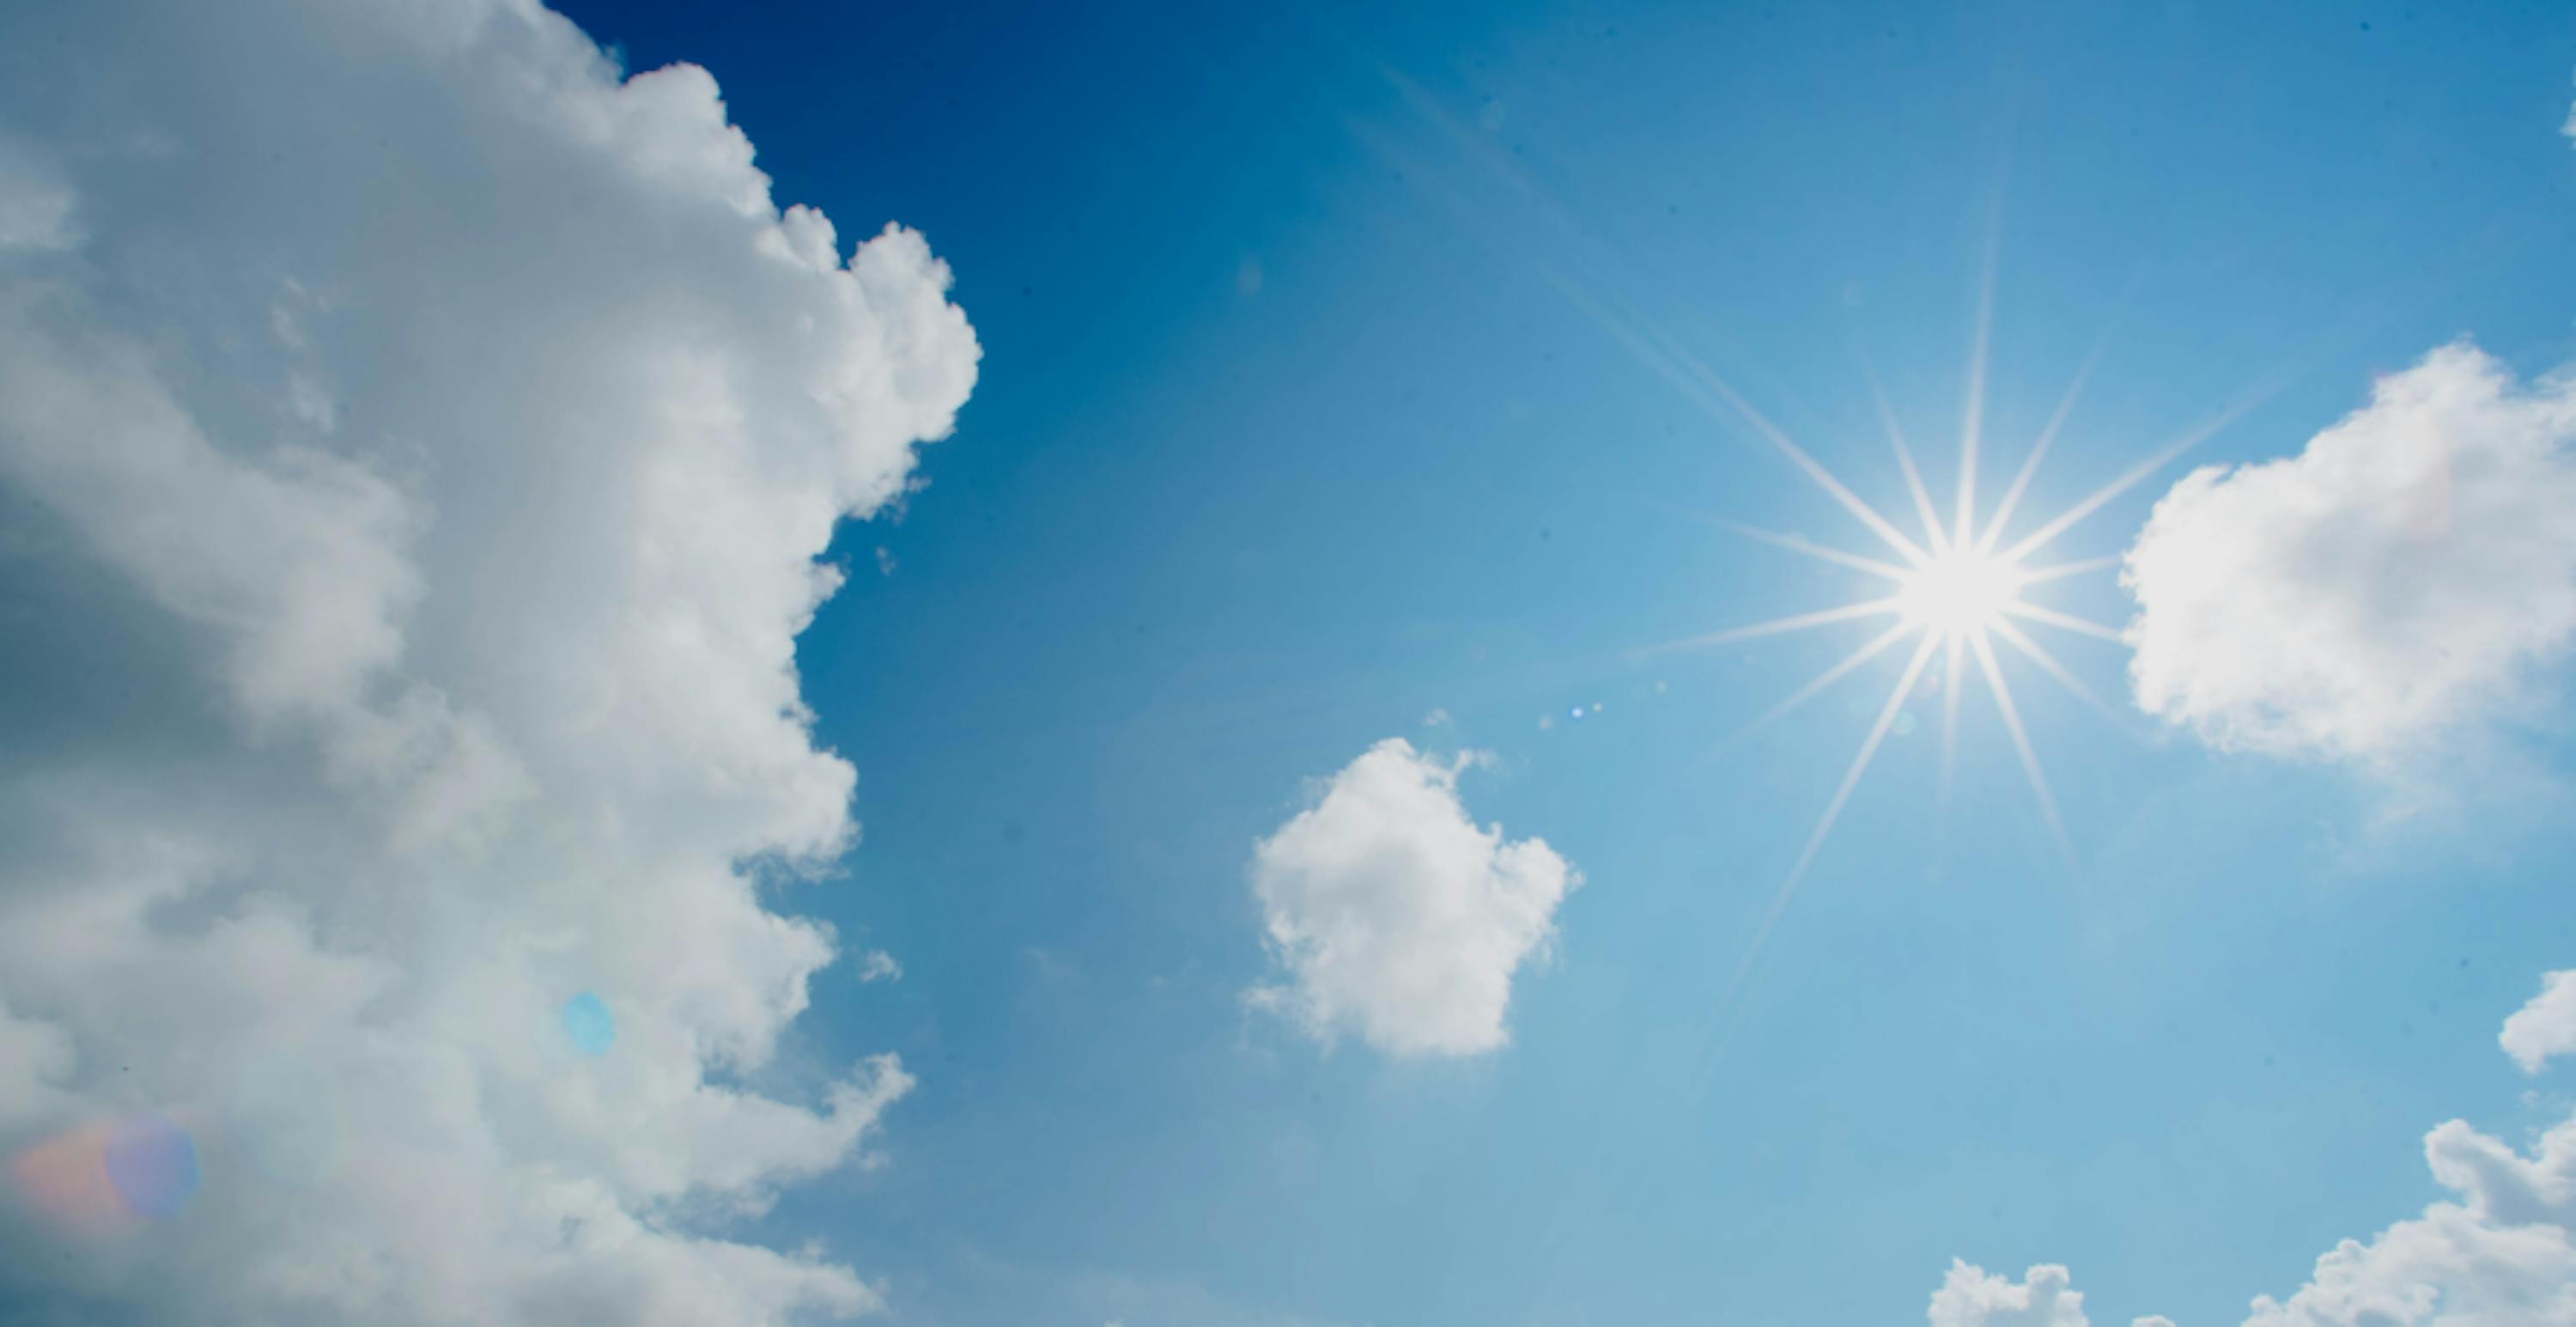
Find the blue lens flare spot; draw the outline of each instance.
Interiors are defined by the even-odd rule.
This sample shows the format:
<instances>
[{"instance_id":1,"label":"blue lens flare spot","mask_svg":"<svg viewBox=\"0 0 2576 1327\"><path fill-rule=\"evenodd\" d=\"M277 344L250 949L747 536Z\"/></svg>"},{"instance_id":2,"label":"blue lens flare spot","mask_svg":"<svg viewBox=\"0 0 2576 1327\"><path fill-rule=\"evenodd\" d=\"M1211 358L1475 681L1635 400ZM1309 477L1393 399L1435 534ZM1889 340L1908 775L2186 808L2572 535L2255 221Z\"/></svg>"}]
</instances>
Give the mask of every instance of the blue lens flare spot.
<instances>
[{"instance_id":1,"label":"blue lens flare spot","mask_svg":"<svg viewBox=\"0 0 2576 1327\"><path fill-rule=\"evenodd\" d=\"M135 1117L117 1124L105 1143L103 1161L108 1179L126 1206L137 1215L154 1218L171 1216L180 1210L197 1191L201 1179L197 1148L191 1134L174 1122L158 1114Z\"/></svg>"},{"instance_id":2,"label":"blue lens flare spot","mask_svg":"<svg viewBox=\"0 0 2576 1327\"><path fill-rule=\"evenodd\" d=\"M562 1021L574 1047L582 1054L594 1057L604 1055L614 1042L616 1031L614 1016L606 1004L595 993L584 991L566 1002L562 1010Z\"/></svg>"}]
</instances>

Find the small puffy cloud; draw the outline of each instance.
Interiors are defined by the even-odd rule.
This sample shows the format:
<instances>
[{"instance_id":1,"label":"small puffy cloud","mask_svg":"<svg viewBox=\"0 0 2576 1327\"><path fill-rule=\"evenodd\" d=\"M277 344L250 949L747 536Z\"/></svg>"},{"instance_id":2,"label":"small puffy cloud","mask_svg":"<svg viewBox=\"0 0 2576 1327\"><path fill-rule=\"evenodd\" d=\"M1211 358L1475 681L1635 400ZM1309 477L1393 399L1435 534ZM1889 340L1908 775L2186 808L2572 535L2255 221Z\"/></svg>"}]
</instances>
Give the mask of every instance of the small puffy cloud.
<instances>
[{"instance_id":1,"label":"small puffy cloud","mask_svg":"<svg viewBox=\"0 0 2576 1327\"><path fill-rule=\"evenodd\" d=\"M1459 774L1480 758L1473 753L1445 762L1392 737L1373 747L1324 783L1315 803L1256 845L1250 872L1252 889L1263 911L1269 945L1287 980L1252 991L1253 1001L1288 1015L1326 1044L1348 1031L1386 1054L1467 1055L1495 1049L1507 1040L1505 1020L1515 970L1551 943L1555 908L1582 877L1541 839L1506 840L1499 826L1481 829L1468 815L1455 788Z\"/></svg>"},{"instance_id":2,"label":"small puffy cloud","mask_svg":"<svg viewBox=\"0 0 2576 1327\"><path fill-rule=\"evenodd\" d=\"M2546 975L2542 992L2508 1018L2499 1037L2500 1044L2526 1073L2538 1073L2552 1056L2576 1054L2576 970L2561 970Z\"/></svg>"},{"instance_id":3,"label":"small puffy cloud","mask_svg":"<svg viewBox=\"0 0 2576 1327\"><path fill-rule=\"evenodd\" d=\"M37 1321L762 1324L875 1310L879 1292L823 1250L767 1248L742 1225L788 1187L860 1158L911 1079L890 1056L773 1064L836 938L775 901L851 840L852 766L814 742L795 667L795 639L839 582L823 555L837 523L893 500L974 383L978 348L925 241L894 227L849 250L819 212L778 208L706 72L685 66L629 77L569 22L531 0L236 0L216 6L105 1L0 5L0 606L0 1300Z\"/></svg>"},{"instance_id":4,"label":"small puffy cloud","mask_svg":"<svg viewBox=\"0 0 2576 1327\"><path fill-rule=\"evenodd\" d=\"M2314 437L2297 456L2258 465L2204 468L2182 479L2160 502L2126 557L2123 580L2140 609L2129 628L2135 694L2141 707L2223 748L2385 765L2511 712L2576 638L2576 449L2576 378L2561 373L2523 385L2496 359L2460 341L2377 383L2370 404Z\"/></svg>"},{"instance_id":5,"label":"small puffy cloud","mask_svg":"<svg viewBox=\"0 0 2576 1327\"><path fill-rule=\"evenodd\" d=\"M1932 1327L2089 1327L2081 1293L2071 1290L2069 1272L2061 1265L2043 1265L2030 1268L2020 1283L1955 1258L1942 1286L1933 1293L1927 1316ZM2135 1319L2132 1327L2173 1327L2162 1318Z\"/></svg>"},{"instance_id":6,"label":"small puffy cloud","mask_svg":"<svg viewBox=\"0 0 2576 1327\"><path fill-rule=\"evenodd\" d=\"M893 956L881 950L870 950L860 955L856 961L856 971L859 982L868 983L879 981L899 981L903 974L903 967Z\"/></svg>"}]
</instances>

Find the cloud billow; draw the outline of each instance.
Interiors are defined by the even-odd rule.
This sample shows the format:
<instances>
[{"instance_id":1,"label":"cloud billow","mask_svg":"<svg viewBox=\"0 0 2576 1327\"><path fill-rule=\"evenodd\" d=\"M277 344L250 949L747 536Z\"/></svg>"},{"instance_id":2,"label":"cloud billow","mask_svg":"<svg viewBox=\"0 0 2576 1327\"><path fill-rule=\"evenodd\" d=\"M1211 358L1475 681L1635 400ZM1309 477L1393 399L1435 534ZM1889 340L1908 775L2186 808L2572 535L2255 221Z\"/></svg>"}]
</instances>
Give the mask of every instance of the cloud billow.
<instances>
[{"instance_id":1,"label":"cloud billow","mask_svg":"<svg viewBox=\"0 0 2576 1327\"><path fill-rule=\"evenodd\" d=\"M2524 385L2492 357L2464 340L2378 382L2370 404L2313 438L2299 455L2253 466L2204 468L2183 479L2160 502L2126 557L2123 579L2140 608L2128 631L2137 703L2221 747L2390 768L2516 715L2576 637L2576 447L2576 378L2560 373Z\"/></svg>"},{"instance_id":2,"label":"cloud billow","mask_svg":"<svg viewBox=\"0 0 2576 1327\"><path fill-rule=\"evenodd\" d=\"M526 1L43 5L0 8L0 615L0 1109L0 1303L117 1305L150 1322L756 1323L877 1308L877 1291L823 1253L773 1250L727 1233L784 1186L851 1162L910 1079L890 1055L809 1071L773 1062L835 938L769 907L762 883L830 862L850 840L850 764L813 743L793 643L839 579L817 562L841 517L873 513L907 486L918 442L943 436L976 378L977 344L924 240L893 227L848 254L820 213L778 208L706 72L683 66L628 78L571 23Z\"/></svg>"},{"instance_id":3,"label":"cloud billow","mask_svg":"<svg viewBox=\"0 0 2576 1327\"><path fill-rule=\"evenodd\" d=\"M1955 1258L1941 1288L1934 1293L1927 1315L1931 1327L2091 1327L2080 1292L2072 1290L2066 1267L2051 1264L2030 1268L2020 1284ZM2168 1320L2160 1317L2136 1318L2131 1327L2174 1327Z\"/></svg>"},{"instance_id":4,"label":"cloud billow","mask_svg":"<svg viewBox=\"0 0 2576 1327\"><path fill-rule=\"evenodd\" d=\"M1499 1048L1508 1038L1505 1020L1515 971L1553 941L1555 909L1582 877L1541 839L1505 840L1499 827L1480 828L1470 819L1456 791L1457 776L1477 758L1443 761L1392 737L1377 744L1325 782L1315 802L1256 845L1250 876L1271 949L1287 980L1252 991L1255 1004L1280 1011L1323 1042L1354 1032L1373 1048L1392 1055L1470 1055Z\"/></svg>"}]
</instances>

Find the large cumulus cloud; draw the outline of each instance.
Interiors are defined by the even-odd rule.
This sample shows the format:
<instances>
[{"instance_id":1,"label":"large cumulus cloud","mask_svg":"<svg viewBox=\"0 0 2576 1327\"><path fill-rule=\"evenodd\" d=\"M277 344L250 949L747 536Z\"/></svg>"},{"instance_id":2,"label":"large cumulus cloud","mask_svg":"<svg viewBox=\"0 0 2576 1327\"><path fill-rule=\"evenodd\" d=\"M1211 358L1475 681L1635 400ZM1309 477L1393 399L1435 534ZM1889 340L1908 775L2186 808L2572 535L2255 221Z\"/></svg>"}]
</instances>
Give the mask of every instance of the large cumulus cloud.
<instances>
[{"instance_id":1,"label":"large cumulus cloud","mask_svg":"<svg viewBox=\"0 0 2576 1327\"><path fill-rule=\"evenodd\" d=\"M2140 608L2129 630L2139 705L2224 747L2388 766L2469 734L2523 706L2576 636L2576 425L2576 377L2561 373L2525 385L2493 357L2463 341L2437 349L2413 367L2379 380L2368 405L2310 440L2300 455L2253 466L2204 468L2183 479L2161 500L2127 556L2123 579Z\"/></svg>"},{"instance_id":2,"label":"large cumulus cloud","mask_svg":"<svg viewBox=\"0 0 2576 1327\"><path fill-rule=\"evenodd\" d=\"M905 489L917 442L943 435L975 379L976 342L922 238L893 227L849 253L819 213L778 208L706 72L685 66L627 78L576 28L529 0L239 0L221 5L44 1L0 7L0 803L0 1151L12 1159L0 1215L0 1306L34 1320L124 1310L156 1322L765 1322L874 1308L870 1286L823 1252L772 1250L727 1233L782 1186L851 1162L909 1079L891 1057L782 1065L776 1048L835 940L770 901L849 844L852 767L811 740L793 642L839 578L816 561L842 516L869 514Z\"/></svg>"},{"instance_id":3,"label":"large cumulus cloud","mask_svg":"<svg viewBox=\"0 0 2576 1327\"><path fill-rule=\"evenodd\" d=\"M1582 877L1541 839L1505 840L1499 827L1481 828L1469 817L1456 790L1457 777L1477 756L1442 761L1392 737L1378 743L1324 783L1315 802L1257 844L1250 874L1271 949L1287 980L1253 990L1255 1003L1286 1013L1321 1041L1353 1031L1374 1048L1393 1055L1467 1055L1498 1048L1508 1039L1505 1020L1515 971L1553 940L1555 908Z\"/></svg>"}]
</instances>

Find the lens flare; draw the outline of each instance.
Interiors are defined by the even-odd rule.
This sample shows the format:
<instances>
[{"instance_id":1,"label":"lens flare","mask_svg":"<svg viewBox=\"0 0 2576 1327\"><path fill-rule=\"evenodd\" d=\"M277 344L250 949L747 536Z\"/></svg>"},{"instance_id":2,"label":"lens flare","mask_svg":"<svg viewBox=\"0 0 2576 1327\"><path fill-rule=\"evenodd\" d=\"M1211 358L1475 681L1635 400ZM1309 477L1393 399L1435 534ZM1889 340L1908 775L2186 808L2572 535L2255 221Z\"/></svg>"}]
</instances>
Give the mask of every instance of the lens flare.
<instances>
[{"instance_id":1,"label":"lens flare","mask_svg":"<svg viewBox=\"0 0 2576 1327\"><path fill-rule=\"evenodd\" d=\"M615 1018L605 1002L595 993L584 991L570 999L563 1007L561 1015L564 1028L574 1048L583 1055L593 1057L605 1055L613 1044L616 1034Z\"/></svg>"},{"instance_id":2,"label":"lens flare","mask_svg":"<svg viewBox=\"0 0 2576 1327\"><path fill-rule=\"evenodd\" d=\"M102 1161L110 1130L105 1124L92 1124L31 1145L12 1155L9 1169L14 1188L25 1204L61 1229L85 1235L113 1230L129 1217Z\"/></svg>"},{"instance_id":3,"label":"lens flare","mask_svg":"<svg viewBox=\"0 0 2576 1327\"><path fill-rule=\"evenodd\" d=\"M126 1119L109 1131L101 1158L107 1178L128 1209L137 1215L153 1219L177 1214L196 1193L201 1179L197 1147L189 1132L165 1116L153 1114Z\"/></svg>"},{"instance_id":4,"label":"lens flare","mask_svg":"<svg viewBox=\"0 0 2576 1327\"><path fill-rule=\"evenodd\" d=\"M194 1134L168 1116L157 1112L82 1126L21 1150L11 1157L8 1171L21 1198L66 1231L89 1234L106 1234L140 1221L173 1217L195 1196L203 1178Z\"/></svg>"}]
</instances>

